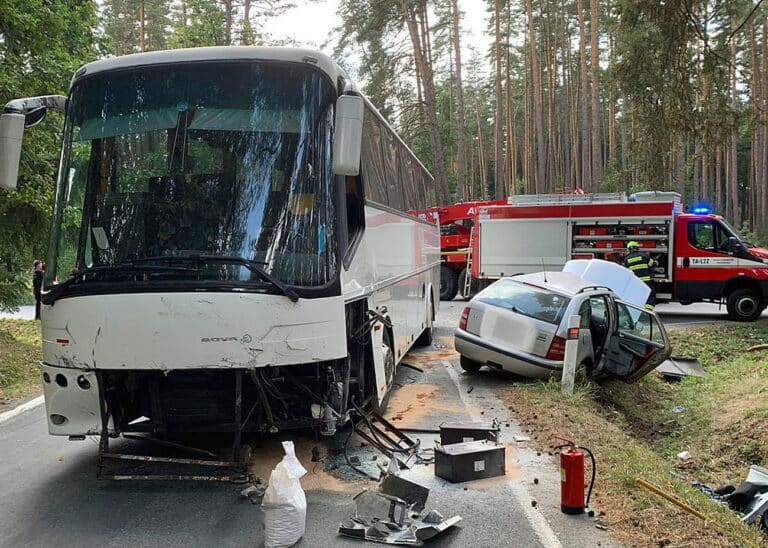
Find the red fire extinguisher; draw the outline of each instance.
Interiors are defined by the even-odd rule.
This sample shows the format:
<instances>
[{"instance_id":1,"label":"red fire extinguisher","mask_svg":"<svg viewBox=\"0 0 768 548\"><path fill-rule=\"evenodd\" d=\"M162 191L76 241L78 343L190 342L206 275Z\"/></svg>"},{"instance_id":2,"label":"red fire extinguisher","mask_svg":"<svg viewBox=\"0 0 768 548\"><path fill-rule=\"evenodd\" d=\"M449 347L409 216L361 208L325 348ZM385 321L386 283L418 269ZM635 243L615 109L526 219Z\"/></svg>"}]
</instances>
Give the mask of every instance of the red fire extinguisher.
<instances>
[{"instance_id":1,"label":"red fire extinguisher","mask_svg":"<svg viewBox=\"0 0 768 548\"><path fill-rule=\"evenodd\" d=\"M596 468L594 456L589 448L578 446L571 440L558 436L552 436L568 443L556 447L560 452L561 492L561 512L568 514L581 514L589 503L595 479L595 472ZM584 478L584 451L588 454L591 460L592 468L591 479L587 496L585 502L584 492L585 483Z\"/></svg>"}]
</instances>

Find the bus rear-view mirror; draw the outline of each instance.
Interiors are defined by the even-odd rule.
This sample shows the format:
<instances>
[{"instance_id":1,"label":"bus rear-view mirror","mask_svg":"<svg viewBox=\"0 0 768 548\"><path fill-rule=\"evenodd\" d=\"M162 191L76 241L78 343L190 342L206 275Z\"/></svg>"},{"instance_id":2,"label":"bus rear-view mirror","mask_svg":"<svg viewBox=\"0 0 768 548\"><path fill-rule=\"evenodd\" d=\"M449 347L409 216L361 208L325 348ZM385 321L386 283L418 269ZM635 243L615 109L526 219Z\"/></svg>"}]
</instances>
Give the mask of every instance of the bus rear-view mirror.
<instances>
[{"instance_id":1,"label":"bus rear-view mirror","mask_svg":"<svg viewBox=\"0 0 768 548\"><path fill-rule=\"evenodd\" d=\"M338 98L336 103L335 124L333 147L333 157L332 168L334 175L357 176L359 172L363 123L363 115L364 107L362 97L350 95L343 95Z\"/></svg>"},{"instance_id":2,"label":"bus rear-view mirror","mask_svg":"<svg viewBox=\"0 0 768 548\"><path fill-rule=\"evenodd\" d=\"M17 185L18 172L21 153L23 135L25 126L25 115L18 113L5 113L0 116L0 188L11 190L15 189Z\"/></svg>"}]
</instances>

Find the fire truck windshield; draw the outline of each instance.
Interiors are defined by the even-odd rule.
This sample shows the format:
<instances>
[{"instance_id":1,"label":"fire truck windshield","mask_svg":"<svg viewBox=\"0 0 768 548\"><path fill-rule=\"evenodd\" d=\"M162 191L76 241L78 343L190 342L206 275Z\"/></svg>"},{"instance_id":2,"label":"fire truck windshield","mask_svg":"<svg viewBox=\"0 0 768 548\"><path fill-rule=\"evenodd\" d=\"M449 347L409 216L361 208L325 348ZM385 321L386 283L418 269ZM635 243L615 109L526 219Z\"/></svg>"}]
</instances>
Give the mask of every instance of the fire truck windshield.
<instances>
[{"instance_id":1,"label":"fire truck windshield","mask_svg":"<svg viewBox=\"0 0 768 548\"><path fill-rule=\"evenodd\" d=\"M332 281L337 272L337 206L329 164L335 88L322 73L300 65L233 61L170 64L94 74L75 84L69 99L54 216L51 249L46 276L46 287L69 278L77 272L97 273L102 289L127 276L140 277L143 283L180 281L184 284L266 284L243 261L254 263L276 281L295 286L324 286ZM177 268L129 269L121 265L154 264L173 265ZM77 282L85 288L90 276L79 276ZM184 257L194 257L193 264L183 263ZM237 261L217 260L236 256Z\"/></svg>"},{"instance_id":2,"label":"fire truck windshield","mask_svg":"<svg viewBox=\"0 0 768 548\"><path fill-rule=\"evenodd\" d=\"M748 248L755 247L755 245L744 240L744 239L737 230L730 226L724 219L720 219L719 222L721 226L723 232L726 239L730 237L736 238L737 241L741 243Z\"/></svg>"}]
</instances>

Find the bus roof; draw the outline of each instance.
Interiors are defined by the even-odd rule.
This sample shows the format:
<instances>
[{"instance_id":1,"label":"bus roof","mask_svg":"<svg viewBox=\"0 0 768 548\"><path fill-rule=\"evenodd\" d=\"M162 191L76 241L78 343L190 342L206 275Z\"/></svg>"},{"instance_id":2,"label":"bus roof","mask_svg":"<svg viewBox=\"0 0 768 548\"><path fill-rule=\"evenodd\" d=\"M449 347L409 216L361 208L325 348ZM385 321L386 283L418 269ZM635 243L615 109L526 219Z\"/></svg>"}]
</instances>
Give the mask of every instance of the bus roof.
<instances>
[{"instance_id":1,"label":"bus roof","mask_svg":"<svg viewBox=\"0 0 768 548\"><path fill-rule=\"evenodd\" d=\"M242 46L219 46L146 52L99 60L86 64L77 71L70 84L70 88L80 79L100 72L171 63L179 63L213 61L259 60L304 63L315 66L324 72L336 83L340 77L347 81L348 77L341 67L327 55L313 50L298 48Z\"/></svg>"}]
</instances>

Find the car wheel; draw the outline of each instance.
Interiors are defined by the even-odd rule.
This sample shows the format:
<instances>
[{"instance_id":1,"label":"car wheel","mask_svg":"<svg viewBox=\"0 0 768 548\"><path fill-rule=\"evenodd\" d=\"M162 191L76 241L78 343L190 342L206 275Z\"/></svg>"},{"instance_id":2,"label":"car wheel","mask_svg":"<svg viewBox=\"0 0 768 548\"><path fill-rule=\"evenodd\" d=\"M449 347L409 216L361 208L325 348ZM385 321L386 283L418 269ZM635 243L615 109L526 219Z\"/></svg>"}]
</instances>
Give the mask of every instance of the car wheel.
<instances>
[{"instance_id":1,"label":"car wheel","mask_svg":"<svg viewBox=\"0 0 768 548\"><path fill-rule=\"evenodd\" d=\"M727 299L727 309L729 317L734 320L746 322L756 320L760 315L764 307L762 302L755 292L749 289L738 289L731 292Z\"/></svg>"},{"instance_id":2,"label":"car wheel","mask_svg":"<svg viewBox=\"0 0 768 548\"><path fill-rule=\"evenodd\" d=\"M483 365L481 363L470 359L462 355L460 358L460 365L463 370L471 374L477 373Z\"/></svg>"},{"instance_id":3,"label":"car wheel","mask_svg":"<svg viewBox=\"0 0 768 548\"><path fill-rule=\"evenodd\" d=\"M459 288L457 271L446 266L441 266L440 275L440 300L452 300L456 295Z\"/></svg>"}]
</instances>

